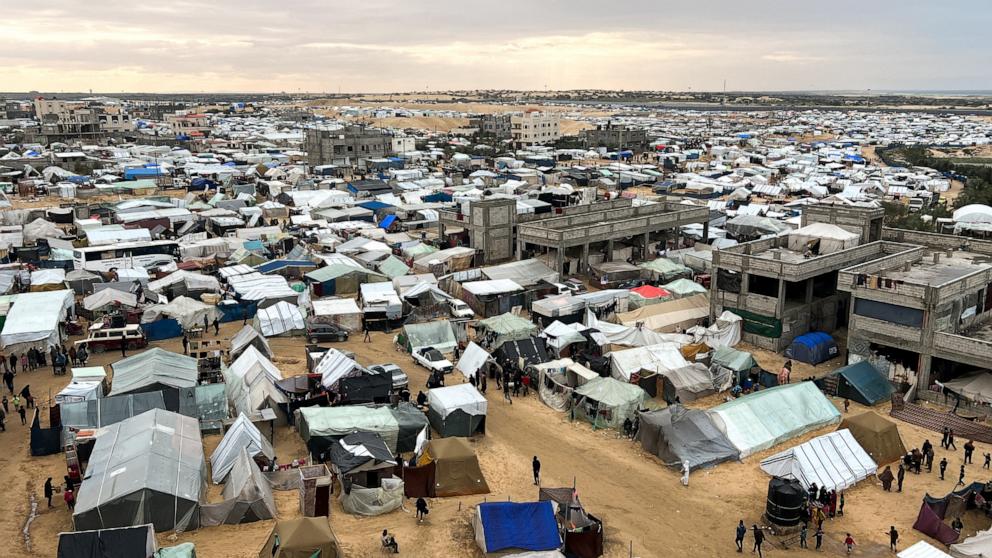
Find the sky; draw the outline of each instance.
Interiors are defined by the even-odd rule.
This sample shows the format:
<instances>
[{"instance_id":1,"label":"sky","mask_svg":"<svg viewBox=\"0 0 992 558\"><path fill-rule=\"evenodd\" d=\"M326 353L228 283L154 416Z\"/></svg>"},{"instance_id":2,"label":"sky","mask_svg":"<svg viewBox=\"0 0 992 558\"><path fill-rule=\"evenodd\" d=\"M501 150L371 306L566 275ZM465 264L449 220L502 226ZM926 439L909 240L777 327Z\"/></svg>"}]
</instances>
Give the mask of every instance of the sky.
<instances>
[{"instance_id":1,"label":"sky","mask_svg":"<svg viewBox=\"0 0 992 558\"><path fill-rule=\"evenodd\" d=\"M695 2L659 0L487 0L336 0L38 0L5 5L0 23L0 91L182 92L386 92L467 89L601 89L697 91L749 91L850 90L992 90L992 49L984 39L992 23L992 9L987 0L924 1L892 0L811 2L712 0Z\"/></svg>"}]
</instances>

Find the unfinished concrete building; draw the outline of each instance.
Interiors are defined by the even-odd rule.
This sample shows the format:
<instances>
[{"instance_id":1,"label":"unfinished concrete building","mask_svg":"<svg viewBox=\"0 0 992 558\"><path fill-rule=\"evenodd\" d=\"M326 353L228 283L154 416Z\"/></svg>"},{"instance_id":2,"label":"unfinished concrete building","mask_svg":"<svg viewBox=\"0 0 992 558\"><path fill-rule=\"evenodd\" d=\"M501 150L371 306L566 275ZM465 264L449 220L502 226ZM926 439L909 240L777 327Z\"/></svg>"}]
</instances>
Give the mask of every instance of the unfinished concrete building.
<instances>
[{"instance_id":1,"label":"unfinished concrete building","mask_svg":"<svg viewBox=\"0 0 992 558\"><path fill-rule=\"evenodd\" d=\"M789 234L745 243L713 252L713 264L718 276L711 283L711 320L727 309L744 318L743 338L747 342L771 351L782 351L799 335L812 331L832 332L847 324L849 294L838 290L838 272L844 268L883 257L898 249L881 241L883 209L824 205L807 207L800 228Z\"/></svg>"},{"instance_id":2,"label":"unfinished concrete building","mask_svg":"<svg viewBox=\"0 0 992 558\"><path fill-rule=\"evenodd\" d=\"M852 360L868 359L895 381L916 386L915 396L937 402L946 401L934 386L973 372L988 371L992 363L992 242L953 236L885 228L883 236L894 249L884 256L842 270L838 277L838 288L851 297L848 342L848 353Z\"/></svg>"}]
</instances>

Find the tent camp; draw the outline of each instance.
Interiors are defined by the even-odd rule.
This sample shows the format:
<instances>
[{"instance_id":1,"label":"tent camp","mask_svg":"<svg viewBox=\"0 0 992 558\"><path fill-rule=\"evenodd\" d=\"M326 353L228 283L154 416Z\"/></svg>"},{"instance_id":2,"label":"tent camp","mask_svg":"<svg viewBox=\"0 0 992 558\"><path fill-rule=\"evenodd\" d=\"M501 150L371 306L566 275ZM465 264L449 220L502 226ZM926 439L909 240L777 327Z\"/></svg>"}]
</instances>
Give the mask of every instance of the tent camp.
<instances>
[{"instance_id":1,"label":"tent camp","mask_svg":"<svg viewBox=\"0 0 992 558\"><path fill-rule=\"evenodd\" d=\"M475 325L478 336L483 340L482 344L492 349L496 349L505 342L526 339L537 332L537 326L524 318L508 313L478 321Z\"/></svg>"},{"instance_id":2,"label":"tent camp","mask_svg":"<svg viewBox=\"0 0 992 558\"><path fill-rule=\"evenodd\" d=\"M430 440L417 461L417 466L405 468L403 473L407 496L411 498L420 497L437 497L460 496L476 494L486 494L490 491L483 474L474 450L469 442L463 438L453 437Z\"/></svg>"},{"instance_id":3,"label":"tent camp","mask_svg":"<svg viewBox=\"0 0 992 558\"><path fill-rule=\"evenodd\" d=\"M701 363L694 363L684 367L659 371L657 378L657 390L664 400L670 402L676 401L689 402L714 393L728 389L732 386L733 380L730 374L724 371L711 370Z\"/></svg>"},{"instance_id":4,"label":"tent camp","mask_svg":"<svg viewBox=\"0 0 992 558\"><path fill-rule=\"evenodd\" d=\"M428 418L432 427L441 437L456 436L471 436L475 434L484 434L488 401L472 384L466 383L445 387L433 388L428 391Z\"/></svg>"},{"instance_id":5,"label":"tent camp","mask_svg":"<svg viewBox=\"0 0 992 558\"><path fill-rule=\"evenodd\" d=\"M333 392L337 392L343 379L357 376L363 373L364 369L355 361L336 349L330 349L324 353L314 368L313 374L319 374L321 378L321 385L327 390Z\"/></svg>"},{"instance_id":6,"label":"tent camp","mask_svg":"<svg viewBox=\"0 0 992 558\"><path fill-rule=\"evenodd\" d=\"M703 342L710 348L733 347L741 341L742 318L739 316L729 311L725 311L708 327L704 328L700 326L687 330L687 333L693 336L696 343Z\"/></svg>"},{"instance_id":7,"label":"tent camp","mask_svg":"<svg viewBox=\"0 0 992 558\"><path fill-rule=\"evenodd\" d=\"M216 319L220 319L220 313L216 306L206 304L188 297L180 296L166 304L158 304L147 307L142 314L141 324L149 324L165 318L174 319L185 330L201 327L204 322L211 323Z\"/></svg>"},{"instance_id":8,"label":"tent camp","mask_svg":"<svg viewBox=\"0 0 992 558\"><path fill-rule=\"evenodd\" d=\"M688 466L693 469L712 466L725 461L739 459L739 452L706 412L677 405L673 405L661 410L640 413L640 426L637 436L644 450L660 458L666 465L678 467Z\"/></svg>"},{"instance_id":9,"label":"tent camp","mask_svg":"<svg viewBox=\"0 0 992 558\"><path fill-rule=\"evenodd\" d=\"M757 362L754 359L751 353L737 350L730 347L718 347L712 352L711 367L718 367L726 369L732 372L737 376L748 373L751 369L757 366Z\"/></svg>"},{"instance_id":10,"label":"tent camp","mask_svg":"<svg viewBox=\"0 0 992 558\"><path fill-rule=\"evenodd\" d=\"M868 361L862 361L837 369L829 375L837 378L835 396L853 400L863 405L872 406L888 400L894 391L890 382ZM817 384L828 384L822 380Z\"/></svg>"},{"instance_id":11,"label":"tent camp","mask_svg":"<svg viewBox=\"0 0 992 558\"><path fill-rule=\"evenodd\" d=\"M81 529L96 529L131 526L149 523L159 532L178 528L196 528L199 524L199 507L206 497L206 471L199 422L195 419L159 409L155 409L105 428L94 445L77 498L73 515L74 525Z\"/></svg>"},{"instance_id":12,"label":"tent camp","mask_svg":"<svg viewBox=\"0 0 992 558\"><path fill-rule=\"evenodd\" d=\"M812 382L801 382L762 390L720 405L708 411L716 424L740 452L742 458L792 438L840 420L840 413Z\"/></svg>"},{"instance_id":13,"label":"tent camp","mask_svg":"<svg viewBox=\"0 0 992 558\"><path fill-rule=\"evenodd\" d=\"M676 343L662 343L660 344L633 348L609 353L612 376L625 382L629 381L632 375L645 370L661 373L686 367L690 365L682 355Z\"/></svg>"},{"instance_id":14,"label":"tent camp","mask_svg":"<svg viewBox=\"0 0 992 558\"><path fill-rule=\"evenodd\" d=\"M303 335L306 330L304 315L298 306L284 301L279 301L271 306L258 310L254 319L255 326L264 337L282 336Z\"/></svg>"},{"instance_id":15,"label":"tent camp","mask_svg":"<svg viewBox=\"0 0 992 558\"><path fill-rule=\"evenodd\" d=\"M648 398L648 394L637 385L619 381L613 378L596 378L575 389L575 398L573 406L573 412L575 417L584 419L590 422L594 428L620 428L626 418L633 419L637 410Z\"/></svg>"},{"instance_id":16,"label":"tent camp","mask_svg":"<svg viewBox=\"0 0 992 558\"><path fill-rule=\"evenodd\" d=\"M795 337L785 352L785 356L802 362L815 365L831 359L838 355L838 349L836 344L832 337L828 334L823 332L811 332Z\"/></svg>"},{"instance_id":17,"label":"tent camp","mask_svg":"<svg viewBox=\"0 0 992 558\"><path fill-rule=\"evenodd\" d=\"M852 416L847 416L837 429L848 429L852 435L878 465L882 465L896 461L902 458L907 452L895 423L871 411Z\"/></svg>"},{"instance_id":18,"label":"tent camp","mask_svg":"<svg viewBox=\"0 0 992 558\"><path fill-rule=\"evenodd\" d=\"M148 524L129 527L113 528L59 533L57 558L155 558L157 547L153 525Z\"/></svg>"},{"instance_id":19,"label":"tent camp","mask_svg":"<svg viewBox=\"0 0 992 558\"><path fill-rule=\"evenodd\" d=\"M868 454L857 442L848 429L842 429L816 438L762 460L759 465L763 471L775 477L799 480L802 486L816 485L831 490L843 491L877 472L877 465Z\"/></svg>"},{"instance_id":20,"label":"tent camp","mask_svg":"<svg viewBox=\"0 0 992 558\"><path fill-rule=\"evenodd\" d=\"M312 319L313 323L324 323L336 325L352 333L360 332L362 327L362 313L354 299L346 298L330 298L311 301L313 313Z\"/></svg>"},{"instance_id":21,"label":"tent camp","mask_svg":"<svg viewBox=\"0 0 992 558\"><path fill-rule=\"evenodd\" d=\"M274 449L269 441L248 418L245 414L240 414L234 423L228 428L219 444L210 457L212 479L214 483L222 483L234 466L242 450L247 452L250 458L268 465L275 456Z\"/></svg>"},{"instance_id":22,"label":"tent camp","mask_svg":"<svg viewBox=\"0 0 992 558\"><path fill-rule=\"evenodd\" d=\"M944 387L948 390L958 394L964 398L979 403L988 404L992 404L992 373L980 371L975 373L963 376L944 383Z\"/></svg>"},{"instance_id":23,"label":"tent camp","mask_svg":"<svg viewBox=\"0 0 992 558\"><path fill-rule=\"evenodd\" d=\"M391 474L398 462L377 433L358 432L347 435L331 445L329 452L333 470L341 484L340 500L344 510L349 513L367 516L376 516L398 509L402 504L404 493L403 481Z\"/></svg>"},{"instance_id":24,"label":"tent camp","mask_svg":"<svg viewBox=\"0 0 992 558\"><path fill-rule=\"evenodd\" d=\"M336 558L341 555L339 550L340 546L331 528L327 517L302 517L293 519L276 521L268 538L258 553L258 558L312 558L316 555L320 558Z\"/></svg>"},{"instance_id":25,"label":"tent camp","mask_svg":"<svg viewBox=\"0 0 992 558\"><path fill-rule=\"evenodd\" d=\"M836 225L825 223L814 223L792 231L788 235L788 249L794 252L803 253L809 251L817 255L825 255L830 254L851 248L857 247L860 240L860 234L848 231Z\"/></svg>"},{"instance_id":26,"label":"tent camp","mask_svg":"<svg viewBox=\"0 0 992 558\"><path fill-rule=\"evenodd\" d=\"M491 553L513 549L536 551L547 551L556 550L562 545L552 502L547 501L522 503L508 502L488 502L479 504L473 517L473 525L476 543L484 553Z\"/></svg>"},{"instance_id":27,"label":"tent camp","mask_svg":"<svg viewBox=\"0 0 992 558\"><path fill-rule=\"evenodd\" d=\"M540 487L539 492L539 501L553 501L556 505L556 516L561 531L564 537L564 552L576 558L597 558L604 554L603 544L604 532L602 521L585 510L579 498L578 492L574 487L552 488Z\"/></svg>"},{"instance_id":28,"label":"tent camp","mask_svg":"<svg viewBox=\"0 0 992 558\"><path fill-rule=\"evenodd\" d=\"M257 372L264 374L271 382L276 382L284 378L281 371L274 365L270 359L263 354L253 345L249 345L231 364L229 368L231 373L240 378L245 378Z\"/></svg>"},{"instance_id":29,"label":"tent camp","mask_svg":"<svg viewBox=\"0 0 992 558\"><path fill-rule=\"evenodd\" d=\"M66 322L74 303L73 290L57 290L43 292L23 293L18 295L7 313L0 336L0 344L5 351L21 354L31 348L47 351L51 346L63 344L64 336L60 324Z\"/></svg>"}]
</instances>

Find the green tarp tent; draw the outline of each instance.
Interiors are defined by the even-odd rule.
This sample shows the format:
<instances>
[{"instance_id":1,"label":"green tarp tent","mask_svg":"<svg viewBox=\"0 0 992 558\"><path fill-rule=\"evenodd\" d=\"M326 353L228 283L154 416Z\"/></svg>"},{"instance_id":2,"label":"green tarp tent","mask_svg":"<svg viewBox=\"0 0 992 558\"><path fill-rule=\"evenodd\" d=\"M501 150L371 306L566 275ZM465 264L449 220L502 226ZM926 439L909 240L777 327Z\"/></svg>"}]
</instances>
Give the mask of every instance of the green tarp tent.
<instances>
[{"instance_id":1,"label":"green tarp tent","mask_svg":"<svg viewBox=\"0 0 992 558\"><path fill-rule=\"evenodd\" d=\"M779 338L782 334L782 325L781 320L747 311L734 308L725 307L724 310L729 311L741 317L743 321L743 331L772 338Z\"/></svg>"},{"instance_id":2,"label":"green tarp tent","mask_svg":"<svg viewBox=\"0 0 992 558\"><path fill-rule=\"evenodd\" d=\"M740 351L729 347L719 347L714 350L711 362L737 372L746 372L758 364L749 352Z\"/></svg>"},{"instance_id":3,"label":"green tarp tent","mask_svg":"<svg viewBox=\"0 0 992 558\"><path fill-rule=\"evenodd\" d=\"M490 348L494 349L506 342L527 339L537 332L537 327L534 323L510 313L506 313L476 322L476 330L480 332L488 339Z\"/></svg>"},{"instance_id":4,"label":"green tarp tent","mask_svg":"<svg viewBox=\"0 0 992 558\"><path fill-rule=\"evenodd\" d=\"M685 278L692 277L692 271L687 267L666 258L658 258L654 260L640 264L640 268L649 272L652 279L659 281L669 282L681 277Z\"/></svg>"},{"instance_id":5,"label":"green tarp tent","mask_svg":"<svg viewBox=\"0 0 992 558\"><path fill-rule=\"evenodd\" d=\"M684 278L680 278L663 285L662 287L670 292L678 298L688 297L697 294L704 294L708 292L706 288L694 281Z\"/></svg>"}]
</instances>

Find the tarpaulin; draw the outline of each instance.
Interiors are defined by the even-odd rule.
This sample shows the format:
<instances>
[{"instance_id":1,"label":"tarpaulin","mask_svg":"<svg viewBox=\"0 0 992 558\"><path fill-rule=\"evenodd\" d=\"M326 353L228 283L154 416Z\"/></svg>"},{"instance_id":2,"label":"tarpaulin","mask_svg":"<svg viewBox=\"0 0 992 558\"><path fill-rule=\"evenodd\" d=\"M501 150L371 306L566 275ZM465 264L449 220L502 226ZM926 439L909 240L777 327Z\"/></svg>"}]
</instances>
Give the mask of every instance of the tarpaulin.
<instances>
[{"instance_id":1,"label":"tarpaulin","mask_svg":"<svg viewBox=\"0 0 992 558\"><path fill-rule=\"evenodd\" d=\"M538 551L556 550L562 545L551 501L521 503L507 502L480 503L477 507L473 523L476 535L476 541L482 551L486 553L498 552L502 550L515 549Z\"/></svg>"}]
</instances>

